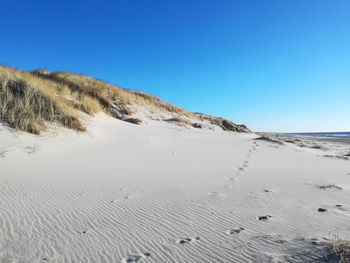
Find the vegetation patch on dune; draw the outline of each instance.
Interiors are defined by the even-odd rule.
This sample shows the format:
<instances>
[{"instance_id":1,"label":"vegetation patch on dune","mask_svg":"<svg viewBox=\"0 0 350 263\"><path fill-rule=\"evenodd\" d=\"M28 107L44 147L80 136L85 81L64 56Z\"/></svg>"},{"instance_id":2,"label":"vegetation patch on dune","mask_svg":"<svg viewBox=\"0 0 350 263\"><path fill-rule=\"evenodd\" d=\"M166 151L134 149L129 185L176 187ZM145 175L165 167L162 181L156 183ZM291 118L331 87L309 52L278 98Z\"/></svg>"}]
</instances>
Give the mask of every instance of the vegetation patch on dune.
<instances>
[{"instance_id":1,"label":"vegetation patch on dune","mask_svg":"<svg viewBox=\"0 0 350 263\"><path fill-rule=\"evenodd\" d=\"M279 140L266 136L262 136L255 139L256 140L260 140L269 142L274 143L281 145L284 145L282 144L284 143Z\"/></svg>"},{"instance_id":2,"label":"vegetation patch on dune","mask_svg":"<svg viewBox=\"0 0 350 263\"><path fill-rule=\"evenodd\" d=\"M58 83L45 80L38 77L28 72L20 71L4 67L0 67L0 117L2 121L8 123L10 127L38 134L45 129L45 122L56 122L61 124L66 127L81 131L85 130L79 119L77 114L74 109L75 104L64 96L68 91L66 87Z\"/></svg>"},{"instance_id":3,"label":"vegetation patch on dune","mask_svg":"<svg viewBox=\"0 0 350 263\"><path fill-rule=\"evenodd\" d=\"M82 113L93 115L99 112L103 112L118 119L138 124L142 121L131 117L136 105L146 106L150 108L155 112L160 111L168 113L181 123L189 126L193 126L189 118L208 121L213 124L218 125L225 130L244 132L250 132L248 128L243 125L237 125L229 121L223 119L202 114L194 113L188 111L184 109L163 101L159 98L139 91L131 91L85 75L66 72L50 72L46 70L22 71L4 66L0 66L0 118L2 122L6 123L11 127L18 130L26 131L31 133L38 134L47 128L47 122L55 123L71 129L82 131L86 130L81 120Z\"/></svg>"},{"instance_id":4,"label":"vegetation patch on dune","mask_svg":"<svg viewBox=\"0 0 350 263\"><path fill-rule=\"evenodd\" d=\"M165 121L178 123L182 125L192 126L192 122L190 120L177 116L169 119L166 119Z\"/></svg>"},{"instance_id":5,"label":"vegetation patch on dune","mask_svg":"<svg viewBox=\"0 0 350 263\"><path fill-rule=\"evenodd\" d=\"M344 263L350 263L350 242L348 241L342 240L338 238L334 238L332 241L332 251L335 255L335 257L341 261L337 261L339 262Z\"/></svg>"}]
</instances>

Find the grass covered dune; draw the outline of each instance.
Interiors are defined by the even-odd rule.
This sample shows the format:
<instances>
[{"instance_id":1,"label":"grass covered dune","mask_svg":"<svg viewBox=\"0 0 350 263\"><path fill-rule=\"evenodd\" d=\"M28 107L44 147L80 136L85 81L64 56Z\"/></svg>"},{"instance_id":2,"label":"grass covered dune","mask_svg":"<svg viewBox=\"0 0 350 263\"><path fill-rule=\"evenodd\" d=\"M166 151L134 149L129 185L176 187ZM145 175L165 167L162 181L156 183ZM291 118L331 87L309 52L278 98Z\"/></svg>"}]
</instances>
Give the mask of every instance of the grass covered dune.
<instances>
[{"instance_id":1,"label":"grass covered dune","mask_svg":"<svg viewBox=\"0 0 350 263\"><path fill-rule=\"evenodd\" d=\"M220 118L202 114L189 112L184 109L163 101L159 98L139 91L131 91L85 75L66 72L49 72L45 70L23 71L17 69L4 66L0 66L0 115L1 121L6 123L11 127L15 129L37 134L45 130L47 126L47 122L52 122L65 127L79 131L85 131L86 129L81 121L82 112L92 116L96 113L103 112L119 119L136 123L140 121L130 118L136 105L141 105L150 107L153 111L164 111L171 114L177 122L181 122L185 125L195 125L188 118L196 120L205 121L220 126L222 129L240 132L250 132L245 125L237 125L227 120Z\"/></svg>"}]
</instances>

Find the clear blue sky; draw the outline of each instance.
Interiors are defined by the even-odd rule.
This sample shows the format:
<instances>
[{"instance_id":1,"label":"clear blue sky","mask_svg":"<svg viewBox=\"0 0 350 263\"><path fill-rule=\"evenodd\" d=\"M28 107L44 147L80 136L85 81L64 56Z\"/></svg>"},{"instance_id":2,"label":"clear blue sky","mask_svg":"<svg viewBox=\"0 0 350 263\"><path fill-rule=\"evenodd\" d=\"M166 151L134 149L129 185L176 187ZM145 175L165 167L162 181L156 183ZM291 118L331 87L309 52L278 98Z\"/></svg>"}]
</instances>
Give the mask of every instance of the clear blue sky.
<instances>
[{"instance_id":1,"label":"clear blue sky","mask_svg":"<svg viewBox=\"0 0 350 263\"><path fill-rule=\"evenodd\" d=\"M161 97L165 100L193 111L222 116L238 123L245 123L255 131L350 131L350 1L346 0L238 0L211 0L185 1L181 0L65 1L29 1L1 0L0 17L0 63L28 70L46 68L52 71L62 70L88 74L129 89L145 91Z\"/></svg>"}]
</instances>

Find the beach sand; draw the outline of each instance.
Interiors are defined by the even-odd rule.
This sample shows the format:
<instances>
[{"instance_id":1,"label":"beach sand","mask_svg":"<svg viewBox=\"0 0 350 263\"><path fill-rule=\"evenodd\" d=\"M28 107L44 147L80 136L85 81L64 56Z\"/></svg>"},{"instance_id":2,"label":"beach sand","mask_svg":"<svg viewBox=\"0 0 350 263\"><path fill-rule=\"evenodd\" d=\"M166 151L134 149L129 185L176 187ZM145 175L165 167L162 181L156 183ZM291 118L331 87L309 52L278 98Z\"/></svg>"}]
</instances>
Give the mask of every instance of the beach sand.
<instances>
[{"instance_id":1,"label":"beach sand","mask_svg":"<svg viewBox=\"0 0 350 263\"><path fill-rule=\"evenodd\" d=\"M0 129L0 262L210 262L313 262L320 260L330 239L335 235L342 239L350 239L350 160L325 157L325 155L339 156L349 145L336 152L329 141L324 146L331 145L327 150L300 146L285 141L281 144L257 139L259 135L234 133L217 130L189 128L166 122L136 125L120 121L101 114L91 120L88 134L81 134L59 128L40 137L22 133L14 133L3 125Z\"/></svg>"}]
</instances>

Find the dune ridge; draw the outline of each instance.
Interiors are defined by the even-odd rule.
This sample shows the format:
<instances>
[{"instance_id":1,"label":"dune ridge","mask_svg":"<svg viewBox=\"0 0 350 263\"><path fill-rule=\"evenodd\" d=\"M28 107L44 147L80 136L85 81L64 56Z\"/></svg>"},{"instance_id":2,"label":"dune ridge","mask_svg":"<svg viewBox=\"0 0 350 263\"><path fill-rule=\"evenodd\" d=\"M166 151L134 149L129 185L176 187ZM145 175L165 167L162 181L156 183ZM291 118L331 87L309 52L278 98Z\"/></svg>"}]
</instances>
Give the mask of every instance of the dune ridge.
<instances>
[{"instance_id":1,"label":"dune ridge","mask_svg":"<svg viewBox=\"0 0 350 263\"><path fill-rule=\"evenodd\" d=\"M199 128L198 121L216 125L225 130L239 132L252 132L244 125L238 125L228 120L199 113L194 113L164 101L157 97L143 92L124 89L101 80L95 79L86 75L67 72L50 72L46 70L23 71L5 66L0 66L0 119L11 127L15 129L37 134L46 129L49 122L58 124L64 127L84 132L86 128L82 120L83 113L94 117L95 113L103 112L118 119L138 124L143 121L132 117L137 110L139 106L146 106L154 112L163 112L168 114L176 121L188 126Z\"/></svg>"}]
</instances>

